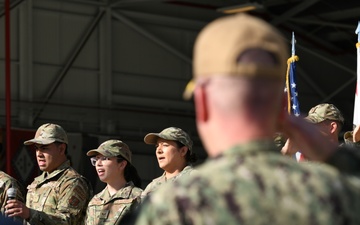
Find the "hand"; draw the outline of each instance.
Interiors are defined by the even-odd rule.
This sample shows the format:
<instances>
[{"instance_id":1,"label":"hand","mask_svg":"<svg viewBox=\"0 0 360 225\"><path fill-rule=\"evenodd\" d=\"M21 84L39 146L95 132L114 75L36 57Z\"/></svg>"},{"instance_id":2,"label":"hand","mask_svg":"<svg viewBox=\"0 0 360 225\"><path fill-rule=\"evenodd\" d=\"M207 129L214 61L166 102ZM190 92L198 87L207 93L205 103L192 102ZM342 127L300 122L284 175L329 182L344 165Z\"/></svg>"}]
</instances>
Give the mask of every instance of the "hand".
<instances>
[{"instance_id":1,"label":"hand","mask_svg":"<svg viewBox=\"0 0 360 225\"><path fill-rule=\"evenodd\" d=\"M294 146L292 141L289 139L288 138L284 146L282 147L281 152L283 155L292 156L298 151L296 147Z\"/></svg>"},{"instance_id":2,"label":"hand","mask_svg":"<svg viewBox=\"0 0 360 225\"><path fill-rule=\"evenodd\" d=\"M357 125L353 131L353 142L359 142L360 140L360 125Z\"/></svg>"},{"instance_id":3,"label":"hand","mask_svg":"<svg viewBox=\"0 0 360 225\"><path fill-rule=\"evenodd\" d=\"M25 206L25 204L18 200L8 200L6 205L5 208L5 214L9 217L16 217L14 216L20 217L23 219L28 219L30 216L30 209Z\"/></svg>"}]
</instances>

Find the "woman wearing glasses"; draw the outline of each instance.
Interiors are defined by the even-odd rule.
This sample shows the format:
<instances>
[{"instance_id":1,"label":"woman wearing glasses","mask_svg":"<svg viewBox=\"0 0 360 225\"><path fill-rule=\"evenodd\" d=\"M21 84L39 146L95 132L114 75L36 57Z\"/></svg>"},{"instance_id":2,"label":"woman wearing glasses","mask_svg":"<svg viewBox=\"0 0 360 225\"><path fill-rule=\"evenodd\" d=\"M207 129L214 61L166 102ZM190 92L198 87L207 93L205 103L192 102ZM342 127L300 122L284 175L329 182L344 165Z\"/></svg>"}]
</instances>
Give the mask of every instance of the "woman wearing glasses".
<instances>
[{"instance_id":1,"label":"woman wearing glasses","mask_svg":"<svg viewBox=\"0 0 360 225\"><path fill-rule=\"evenodd\" d=\"M89 203L87 208L87 212L85 220L85 225L112 225L119 224L120 219L126 214L136 208L140 202L140 196L142 191L141 186L141 180L135 167L131 163L131 152L128 146L123 142L119 140L108 140L103 143L96 149L91 150L87 152L87 156L90 156L91 163L95 168L100 180L108 185L99 193L94 196Z\"/></svg>"}]
</instances>

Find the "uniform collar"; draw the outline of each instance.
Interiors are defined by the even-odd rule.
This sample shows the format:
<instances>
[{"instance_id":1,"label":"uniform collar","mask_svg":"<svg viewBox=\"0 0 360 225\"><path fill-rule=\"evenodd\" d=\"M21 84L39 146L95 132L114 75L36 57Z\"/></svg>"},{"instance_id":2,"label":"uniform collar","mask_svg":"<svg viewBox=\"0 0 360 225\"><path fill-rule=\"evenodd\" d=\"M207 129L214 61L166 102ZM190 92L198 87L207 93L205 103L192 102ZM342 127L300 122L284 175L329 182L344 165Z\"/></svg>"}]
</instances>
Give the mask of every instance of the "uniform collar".
<instances>
[{"instance_id":1,"label":"uniform collar","mask_svg":"<svg viewBox=\"0 0 360 225\"><path fill-rule=\"evenodd\" d=\"M113 200L114 199L126 199L130 198L131 193L134 186L133 182L131 181L129 182L127 182L124 187L117 191L114 195L110 196L110 194L108 190L108 187L104 187L106 188L96 196L104 203L106 203Z\"/></svg>"},{"instance_id":2,"label":"uniform collar","mask_svg":"<svg viewBox=\"0 0 360 225\"><path fill-rule=\"evenodd\" d=\"M278 149L275 144L273 140L254 140L243 144L239 144L234 146L226 151L220 155L219 156L219 157L224 156L231 156L241 154L241 155L245 155L254 154L262 152L268 152L279 153Z\"/></svg>"},{"instance_id":3,"label":"uniform collar","mask_svg":"<svg viewBox=\"0 0 360 225\"><path fill-rule=\"evenodd\" d=\"M66 161L53 171L49 173L44 171L39 177L35 178L35 180L39 181L48 180L56 176L60 173L69 168L70 166L70 162L71 161L67 160Z\"/></svg>"}]
</instances>

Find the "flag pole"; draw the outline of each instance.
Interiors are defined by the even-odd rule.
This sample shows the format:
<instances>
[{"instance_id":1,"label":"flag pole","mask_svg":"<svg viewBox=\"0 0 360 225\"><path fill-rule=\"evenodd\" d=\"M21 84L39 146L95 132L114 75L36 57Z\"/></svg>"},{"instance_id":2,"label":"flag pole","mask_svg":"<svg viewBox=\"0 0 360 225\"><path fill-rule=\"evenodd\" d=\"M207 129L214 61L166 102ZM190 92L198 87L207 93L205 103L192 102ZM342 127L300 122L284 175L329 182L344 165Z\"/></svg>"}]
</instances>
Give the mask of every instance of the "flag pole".
<instances>
[{"instance_id":1,"label":"flag pole","mask_svg":"<svg viewBox=\"0 0 360 225\"><path fill-rule=\"evenodd\" d=\"M356 90L355 95L354 110L353 123L354 127L358 125L360 125L360 96L358 88L360 88L360 20L358 23L357 29L356 27L355 34L359 35L358 36L358 42L356 43L357 53L357 75Z\"/></svg>"},{"instance_id":2,"label":"flag pole","mask_svg":"<svg viewBox=\"0 0 360 225\"><path fill-rule=\"evenodd\" d=\"M293 31L292 34L292 42L291 40L292 46L292 57L296 56L295 55L295 42L296 44L295 35Z\"/></svg>"},{"instance_id":3,"label":"flag pole","mask_svg":"<svg viewBox=\"0 0 360 225\"><path fill-rule=\"evenodd\" d=\"M5 5L4 3L5 11L5 65L5 81L6 113L6 168L6 172L11 175L11 149L10 145L11 141L11 76L10 51L10 0L5 0Z\"/></svg>"}]
</instances>

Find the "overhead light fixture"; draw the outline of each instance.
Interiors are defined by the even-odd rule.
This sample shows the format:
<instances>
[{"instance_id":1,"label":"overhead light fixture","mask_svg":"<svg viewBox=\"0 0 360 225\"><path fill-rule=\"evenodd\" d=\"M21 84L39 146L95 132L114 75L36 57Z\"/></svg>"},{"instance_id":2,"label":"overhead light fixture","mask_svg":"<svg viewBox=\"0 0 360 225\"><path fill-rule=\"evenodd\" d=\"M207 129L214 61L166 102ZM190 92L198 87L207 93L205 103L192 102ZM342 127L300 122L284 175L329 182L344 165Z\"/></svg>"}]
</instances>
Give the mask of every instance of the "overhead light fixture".
<instances>
[{"instance_id":1,"label":"overhead light fixture","mask_svg":"<svg viewBox=\"0 0 360 225\"><path fill-rule=\"evenodd\" d=\"M245 12L262 9L264 8L263 5L256 2L251 2L249 3L245 3L243 4L226 7L220 8L216 10L227 14L231 14L236 13Z\"/></svg>"}]
</instances>

